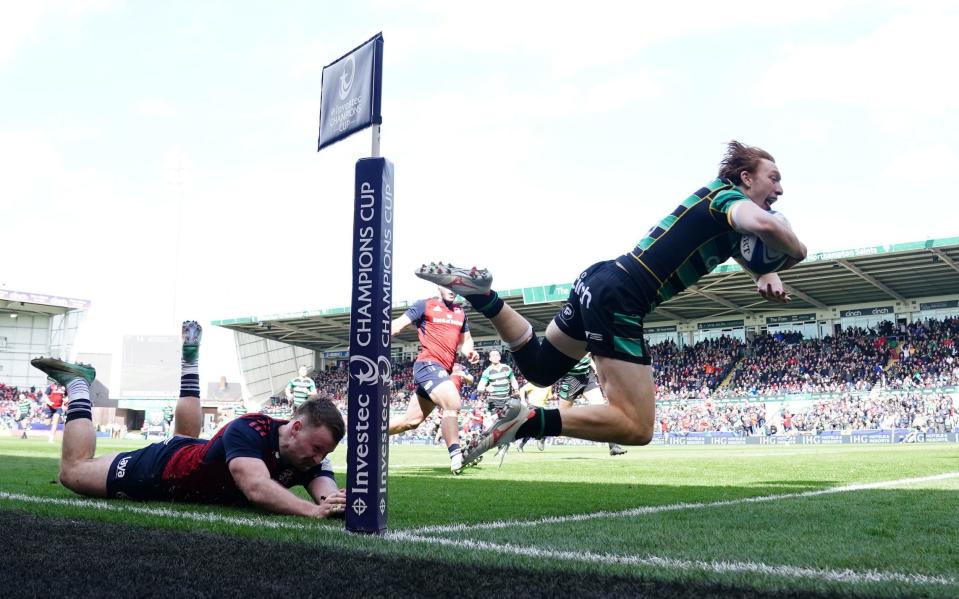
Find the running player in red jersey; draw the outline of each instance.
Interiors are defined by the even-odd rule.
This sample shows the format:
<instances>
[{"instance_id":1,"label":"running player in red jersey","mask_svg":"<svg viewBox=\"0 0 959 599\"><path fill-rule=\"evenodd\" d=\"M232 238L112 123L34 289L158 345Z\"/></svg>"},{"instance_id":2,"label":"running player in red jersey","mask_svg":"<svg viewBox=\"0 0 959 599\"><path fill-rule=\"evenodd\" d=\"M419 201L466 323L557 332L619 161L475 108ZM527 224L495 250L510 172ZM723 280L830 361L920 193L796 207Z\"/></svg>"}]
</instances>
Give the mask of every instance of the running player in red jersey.
<instances>
[{"instance_id":1,"label":"running player in red jersey","mask_svg":"<svg viewBox=\"0 0 959 599\"><path fill-rule=\"evenodd\" d=\"M326 455L333 451L345 432L343 417L328 398L310 400L300 406L288 422L260 414L245 415L232 421L208 441L196 438L202 423L197 368L197 361L201 329L197 323L188 320L183 327L183 355L180 398L177 405L173 437L138 450L94 457L96 441L89 387L97 375L93 367L47 358L34 359L31 363L66 388L69 399L62 448L59 479L64 486L81 495L140 500L185 501L224 504L252 504L270 512L321 518L342 515L345 509L345 491L337 489ZM287 489L295 485L305 486L314 501L303 500Z\"/></svg>"},{"instance_id":2,"label":"running player in red jersey","mask_svg":"<svg viewBox=\"0 0 959 599\"><path fill-rule=\"evenodd\" d=\"M462 468L462 458L458 427L458 414L461 404L459 389L451 377L457 353L463 355L472 364L479 362L479 355L474 349L465 310L458 304L454 303L455 293L443 287L438 287L439 297L417 301L402 315L392 322L391 332L394 337L411 324L416 323L421 347L413 366L414 382L416 386L416 401L410 400L407 411L404 415L391 418L389 428L390 436L417 428L437 405L442 410L441 429L451 459L451 470L458 474Z\"/></svg>"},{"instance_id":3,"label":"running player in red jersey","mask_svg":"<svg viewBox=\"0 0 959 599\"><path fill-rule=\"evenodd\" d=\"M64 387L55 382L46 389L47 402L45 402L44 409L45 416L50 429L48 441L53 444L63 413L63 404L66 391Z\"/></svg>"}]
</instances>

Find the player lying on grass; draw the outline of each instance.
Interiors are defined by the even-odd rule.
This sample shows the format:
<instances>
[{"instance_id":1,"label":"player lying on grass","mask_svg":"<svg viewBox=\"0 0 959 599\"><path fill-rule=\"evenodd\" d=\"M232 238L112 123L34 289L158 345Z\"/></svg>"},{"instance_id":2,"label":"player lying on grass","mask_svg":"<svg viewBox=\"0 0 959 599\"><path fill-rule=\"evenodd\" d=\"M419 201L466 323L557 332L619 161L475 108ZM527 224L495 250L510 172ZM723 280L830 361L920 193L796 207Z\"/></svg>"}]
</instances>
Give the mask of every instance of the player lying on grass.
<instances>
[{"instance_id":1,"label":"player lying on grass","mask_svg":"<svg viewBox=\"0 0 959 599\"><path fill-rule=\"evenodd\" d=\"M36 358L30 363L67 388L69 401L63 438L59 479L64 486L81 495L127 499L196 502L235 505L252 504L271 512L320 518L344 514L345 492L337 488L327 455L334 450L346 431L341 414L327 397L308 401L298 408L290 421L278 420L262 414L247 414L232 421L208 441L198 439L202 423L197 362L202 329L195 321L184 322L180 397L177 404L172 438L138 450L95 457L96 439L89 388L97 375L92 367L49 358ZM302 500L288 489L295 485L305 485L313 501Z\"/></svg>"},{"instance_id":2,"label":"player lying on grass","mask_svg":"<svg viewBox=\"0 0 959 599\"><path fill-rule=\"evenodd\" d=\"M763 150L733 141L729 143L717 177L685 200L675 210L650 229L633 250L611 260L602 261L586 268L576 279L567 302L550 323L543 339L537 337L528 321L501 300L491 288L492 278L488 271L432 264L417 271L417 276L451 289L466 298L478 312L490 319L502 340L508 344L517 366L527 380L541 386L551 385L569 371L587 352L591 352L608 405L592 405L569 410L533 408L514 400L502 416L463 457L467 464L491 448L512 442L515 438L563 435L590 440L635 445L647 445L653 437L655 390L648 346L643 337L643 318L659 305L692 285L731 256L743 263L739 250L743 234L754 234L769 248L790 257L779 269L786 269L806 258L806 248L787 224L769 212L783 192L780 172L772 156ZM755 277L759 294L769 300L785 303L790 300L776 271Z\"/></svg>"}]
</instances>

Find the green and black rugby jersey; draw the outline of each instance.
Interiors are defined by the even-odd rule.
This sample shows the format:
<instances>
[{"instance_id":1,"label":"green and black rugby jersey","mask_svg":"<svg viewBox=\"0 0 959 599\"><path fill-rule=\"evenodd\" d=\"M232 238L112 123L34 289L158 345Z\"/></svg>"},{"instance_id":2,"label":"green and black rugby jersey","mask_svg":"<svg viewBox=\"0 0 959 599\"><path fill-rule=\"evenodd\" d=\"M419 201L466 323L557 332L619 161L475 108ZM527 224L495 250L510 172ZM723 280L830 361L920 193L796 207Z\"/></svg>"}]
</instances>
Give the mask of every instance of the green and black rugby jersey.
<instances>
[{"instance_id":1,"label":"green and black rugby jersey","mask_svg":"<svg viewBox=\"0 0 959 599\"><path fill-rule=\"evenodd\" d=\"M510 396L512 388L512 384L515 380L515 376L511 367L501 363L496 366L491 365L485 369L481 376L481 383L486 383L486 389L490 397L499 398L505 398Z\"/></svg>"},{"instance_id":2,"label":"green and black rugby jersey","mask_svg":"<svg viewBox=\"0 0 959 599\"><path fill-rule=\"evenodd\" d=\"M717 178L687 198L670 214L649 230L632 251L616 259L637 280L655 289L653 296L648 298L652 307L669 299L695 283L703 276L731 257L738 256L741 235L732 228L731 207L738 202L750 200L729 179Z\"/></svg>"}]
</instances>

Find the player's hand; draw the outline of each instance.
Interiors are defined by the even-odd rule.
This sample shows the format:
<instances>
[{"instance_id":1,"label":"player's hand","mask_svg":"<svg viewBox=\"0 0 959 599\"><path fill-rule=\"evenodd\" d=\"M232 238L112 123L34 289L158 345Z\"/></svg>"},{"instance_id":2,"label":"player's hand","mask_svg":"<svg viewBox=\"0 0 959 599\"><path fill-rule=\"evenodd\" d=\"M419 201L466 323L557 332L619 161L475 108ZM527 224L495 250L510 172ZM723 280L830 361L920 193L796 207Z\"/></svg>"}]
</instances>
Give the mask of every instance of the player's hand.
<instances>
[{"instance_id":1,"label":"player's hand","mask_svg":"<svg viewBox=\"0 0 959 599\"><path fill-rule=\"evenodd\" d=\"M768 275L764 275L758 278L757 283L757 291L766 300L784 304L791 301L791 297L785 290L781 280L774 272Z\"/></svg>"},{"instance_id":2,"label":"player's hand","mask_svg":"<svg viewBox=\"0 0 959 599\"><path fill-rule=\"evenodd\" d=\"M478 352L474 350L472 350L465 354L467 359L470 364L476 364L480 361L480 356Z\"/></svg>"},{"instance_id":3,"label":"player's hand","mask_svg":"<svg viewBox=\"0 0 959 599\"><path fill-rule=\"evenodd\" d=\"M346 495L345 490L341 489L334 494L328 496L319 503L319 517L324 518L329 518L344 517L346 508Z\"/></svg>"}]
</instances>

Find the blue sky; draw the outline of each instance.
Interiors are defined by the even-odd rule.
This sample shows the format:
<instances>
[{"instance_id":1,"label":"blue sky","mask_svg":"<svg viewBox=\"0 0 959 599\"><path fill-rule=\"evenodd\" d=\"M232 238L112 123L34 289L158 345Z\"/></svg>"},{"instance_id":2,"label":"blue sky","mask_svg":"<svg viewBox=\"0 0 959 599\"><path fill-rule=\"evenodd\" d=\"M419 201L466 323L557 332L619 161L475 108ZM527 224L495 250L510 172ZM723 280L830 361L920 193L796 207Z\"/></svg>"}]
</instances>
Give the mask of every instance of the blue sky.
<instances>
[{"instance_id":1,"label":"blue sky","mask_svg":"<svg viewBox=\"0 0 959 599\"><path fill-rule=\"evenodd\" d=\"M182 318L214 319L348 305L353 162L370 151L366 131L317 154L315 150L321 67L380 30L385 38L383 154L396 163L395 291L397 299L417 299L433 290L407 273L424 261L441 258L490 267L500 288L569 281L584 265L625 252L657 220L714 175L726 141L734 138L770 150L782 170L785 194L779 205L812 252L959 235L952 184L959 169L959 84L954 74L959 16L957 2L770 2L560 3L488 2L473 6L434 2L145 2L63 1L0 4L0 193L6 249L0 281L5 288L67 295L94 301L77 350L119 353L122 335L175 333ZM231 335L208 327L202 377L236 376Z\"/></svg>"}]
</instances>

